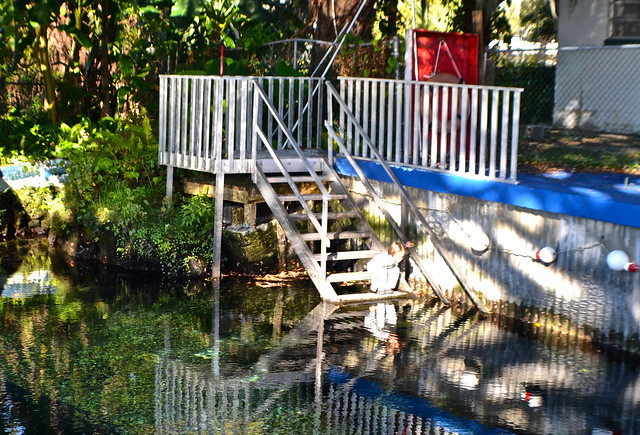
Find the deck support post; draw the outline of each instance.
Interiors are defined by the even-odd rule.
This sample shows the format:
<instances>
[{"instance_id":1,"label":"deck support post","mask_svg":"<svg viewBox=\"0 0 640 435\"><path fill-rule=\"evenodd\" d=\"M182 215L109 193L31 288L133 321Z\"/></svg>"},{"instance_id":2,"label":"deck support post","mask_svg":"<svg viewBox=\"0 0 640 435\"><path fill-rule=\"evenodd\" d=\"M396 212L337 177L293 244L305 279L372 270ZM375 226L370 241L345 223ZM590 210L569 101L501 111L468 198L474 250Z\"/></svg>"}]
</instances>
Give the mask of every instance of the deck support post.
<instances>
[{"instance_id":1,"label":"deck support post","mask_svg":"<svg viewBox=\"0 0 640 435\"><path fill-rule=\"evenodd\" d=\"M173 166L168 165L167 168L166 190L166 196L167 200L172 198L173 188Z\"/></svg>"},{"instance_id":2,"label":"deck support post","mask_svg":"<svg viewBox=\"0 0 640 435\"><path fill-rule=\"evenodd\" d=\"M221 263L222 231L224 192L224 172L221 171L216 173L215 192L215 208L213 248L213 252L212 279L217 280L221 278Z\"/></svg>"},{"instance_id":3,"label":"deck support post","mask_svg":"<svg viewBox=\"0 0 640 435\"><path fill-rule=\"evenodd\" d=\"M287 272L287 236L285 231L276 219L277 240L278 260L278 268L279 272Z\"/></svg>"}]
</instances>

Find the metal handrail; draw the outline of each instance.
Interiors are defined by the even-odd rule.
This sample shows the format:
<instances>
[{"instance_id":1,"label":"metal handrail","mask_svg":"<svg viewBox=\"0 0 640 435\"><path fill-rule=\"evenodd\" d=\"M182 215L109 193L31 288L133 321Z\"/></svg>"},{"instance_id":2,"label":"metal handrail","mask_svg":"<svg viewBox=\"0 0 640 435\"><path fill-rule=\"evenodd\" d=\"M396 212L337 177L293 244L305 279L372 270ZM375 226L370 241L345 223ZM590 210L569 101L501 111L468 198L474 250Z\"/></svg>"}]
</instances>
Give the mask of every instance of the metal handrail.
<instances>
[{"instance_id":1,"label":"metal handrail","mask_svg":"<svg viewBox=\"0 0 640 435\"><path fill-rule=\"evenodd\" d=\"M327 82L328 94L329 98L333 97L347 116L349 120L362 136L371 153L382 167L399 190L401 196L408 206L414 217L426 230L436 251L440 255L475 306L481 311L486 313L488 311L482 302L477 296L455 264L452 258L441 244L436 234L411 198L408 192L389 165L382 157L352 112L347 108L346 104L333 85ZM348 151L343 141L337 135L327 120L325 126L344 154L352 165L382 211L387 219L403 242L408 240L385 206L382 200L364 174L358 163ZM415 262L427 279L429 275L414 248L408 248L413 260L419 259ZM446 301L438 286L433 285L431 279L430 283L441 300Z\"/></svg>"}]
</instances>

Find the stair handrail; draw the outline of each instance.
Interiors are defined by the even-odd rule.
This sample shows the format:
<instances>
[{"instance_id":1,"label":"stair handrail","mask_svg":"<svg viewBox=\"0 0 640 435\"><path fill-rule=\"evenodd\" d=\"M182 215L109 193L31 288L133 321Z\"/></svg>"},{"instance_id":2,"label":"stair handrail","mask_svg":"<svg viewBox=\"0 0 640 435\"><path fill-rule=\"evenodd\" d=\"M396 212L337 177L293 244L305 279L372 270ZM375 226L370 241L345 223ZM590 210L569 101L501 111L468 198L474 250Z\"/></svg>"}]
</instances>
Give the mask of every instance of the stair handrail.
<instances>
[{"instance_id":1,"label":"stair handrail","mask_svg":"<svg viewBox=\"0 0 640 435\"><path fill-rule=\"evenodd\" d=\"M322 194L322 224L317 220L315 213L311 210L297 187L289 175L287 171L259 126L257 124L257 116L254 116L255 135L259 135L269 153L292 189L298 200L306 212L310 220L321 237L321 256L320 265L322 274L326 276L326 263L327 251L331 243L327 235L328 231L328 203L330 196L322 181L304 154L301 148L294 137L292 132L285 124L274 107L260 83L254 79L254 111L257 111L259 97L274 119L301 160ZM257 150L256 141L252 140L252 153L255 158Z\"/></svg>"},{"instance_id":2,"label":"stair handrail","mask_svg":"<svg viewBox=\"0 0 640 435\"><path fill-rule=\"evenodd\" d=\"M281 160L277 155L270 144L269 144L265 134L259 126L254 125L255 131L267 149L279 170L283 173L287 182L298 200L301 204L317 231L321 233L322 229L322 224L316 219L315 215L306 202L302 194L288 174Z\"/></svg>"},{"instance_id":3,"label":"stair handrail","mask_svg":"<svg viewBox=\"0 0 640 435\"><path fill-rule=\"evenodd\" d=\"M467 282L465 278L455 265L451 257L439 240L436 234L411 198L408 192L388 163L382 157L375 146L345 102L331 83L327 82L328 98L333 97L352 124L361 136L375 158L399 190L401 196L414 216L422 225L428 233L434 247L474 305L483 313L488 313L487 309ZM332 137L340 147L341 153L345 155L367 189L371 194L385 216L403 242L408 240L385 206L382 200L364 174L358 163L349 152L346 146L333 129L328 119L324 124ZM430 283L438 296L444 303L446 299L437 286ZM423 264L419 259L416 263L425 277L429 280ZM415 260L420 258L414 248L409 248L410 255Z\"/></svg>"}]
</instances>

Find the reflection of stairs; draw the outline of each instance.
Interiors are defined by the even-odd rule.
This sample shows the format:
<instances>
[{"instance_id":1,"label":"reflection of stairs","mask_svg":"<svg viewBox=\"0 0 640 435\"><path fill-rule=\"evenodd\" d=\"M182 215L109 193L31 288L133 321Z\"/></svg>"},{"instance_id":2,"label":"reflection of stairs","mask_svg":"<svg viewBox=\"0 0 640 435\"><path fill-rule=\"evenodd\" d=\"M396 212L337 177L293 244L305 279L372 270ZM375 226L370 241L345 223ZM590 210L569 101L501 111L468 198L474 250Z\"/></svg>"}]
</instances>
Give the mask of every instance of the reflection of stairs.
<instances>
[{"instance_id":1,"label":"reflection of stairs","mask_svg":"<svg viewBox=\"0 0 640 435\"><path fill-rule=\"evenodd\" d=\"M335 287L342 283L369 280L369 273L363 270L366 262L385 249L343 183L319 150L305 150L302 158L297 154L288 156L279 152L274 159L258 159L254 176L256 184L272 212L282 227L291 245L319 291L323 299L338 302L360 301L396 297L400 294L380 295L369 293L338 295ZM402 279L401 288L408 291L407 282Z\"/></svg>"}]
</instances>

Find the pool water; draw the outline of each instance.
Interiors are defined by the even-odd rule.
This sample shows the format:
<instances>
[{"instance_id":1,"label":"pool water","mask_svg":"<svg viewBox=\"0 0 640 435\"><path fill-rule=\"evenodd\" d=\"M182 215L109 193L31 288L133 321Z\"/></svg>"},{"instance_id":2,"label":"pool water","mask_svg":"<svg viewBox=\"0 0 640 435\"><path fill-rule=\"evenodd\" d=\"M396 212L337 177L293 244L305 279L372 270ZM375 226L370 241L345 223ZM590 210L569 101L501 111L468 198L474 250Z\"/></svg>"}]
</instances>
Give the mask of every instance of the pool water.
<instances>
[{"instance_id":1,"label":"pool water","mask_svg":"<svg viewBox=\"0 0 640 435\"><path fill-rule=\"evenodd\" d=\"M531 328L517 322L444 307L432 300L407 300L343 307L321 302L313 285L300 277L246 280L225 280L219 288L208 282L171 281L138 273L122 273L90 265L70 265L47 253L46 244L37 240L1 244L0 251L0 398L0 427L7 433L40 434L112 433L125 434L313 434L640 434L640 365L634 358L560 340L540 339Z\"/></svg>"}]
</instances>

